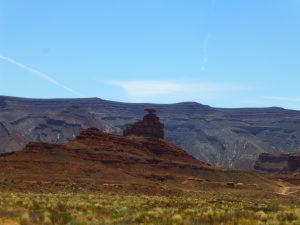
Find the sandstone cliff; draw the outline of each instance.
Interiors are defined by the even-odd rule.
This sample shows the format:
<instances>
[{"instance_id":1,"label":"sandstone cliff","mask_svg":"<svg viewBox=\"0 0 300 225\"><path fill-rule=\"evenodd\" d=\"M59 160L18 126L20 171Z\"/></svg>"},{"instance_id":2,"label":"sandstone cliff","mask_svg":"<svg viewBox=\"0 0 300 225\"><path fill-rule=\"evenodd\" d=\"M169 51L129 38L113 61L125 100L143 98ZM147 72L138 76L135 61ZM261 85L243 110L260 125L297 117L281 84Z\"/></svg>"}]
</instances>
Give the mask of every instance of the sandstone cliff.
<instances>
[{"instance_id":1,"label":"sandstone cliff","mask_svg":"<svg viewBox=\"0 0 300 225\"><path fill-rule=\"evenodd\" d=\"M224 188L227 182L238 182L262 184L268 186L271 182L262 177L253 173L217 168L200 161L188 154L182 149L162 139L137 137L124 137L103 132L95 128L91 128L83 131L78 135L76 139L64 144L52 144L35 142L27 144L24 150L17 152L0 155L0 179L5 181L10 180L9 187L13 187L34 181L38 181L44 184L62 181L67 184L73 183L96 184L95 189L98 185L109 184L132 185L144 186L148 185L156 187L187 188L192 188L196 189L203 183L210 182L206 185L219 185ZM25 186L27 191L29 186Z\"/></svg>"},{"instance_id":2,"label":"sandstone cliff","mask_svg":"<svg viewBox=\"0 0 300 225\"><path fill-rule=\"evenodd\" d=\"M130 136L130 135L146 137L160 138L163 139L164 137L164 124L161 123L158 116L155 114L156 110L148 108L144 110L148 112L148 114L144 116L143 120L129 125L128 127L124 129L123 135L126 136Z\"/></svg>"},{"instance_id":3,"label":"sandstone cliff","mask_svg":"<svg viewBox=\"0 0 300 225\"><path fill-rule=\"evenodd\" d=\"M258 160L255 162L254 169L269 172L292 172L298 170L300 170L300 154L298 153L284 154L274 154L262 153L261 155L260 153Z\"/></svg>"},{"instance_id":4,"label":"sandstone cliff","mask_svg":"<svg viewBox=\"0 0 300 225\"><path fill-rule=\"evenodd\" d=\"M5 152L21 150L29 141L35 141L62 144L74 139L82 130L91 127L96 127L104 131L121 135L124 128L140 119L143 115L142 110L146 108L154 108L158 110L160 119L165 126L165 139L187 150L189 154L203 161L221 164L230 167L253 169L253 165L259 154L264 152L271 153L278 152L291 153L300 149L300 112L278 108L226 109L214 108L192 102L173 104L131 104L108 101L96 98L80 99L29 99L0 96L0 152Z\"/></svg>"}]
</instances>

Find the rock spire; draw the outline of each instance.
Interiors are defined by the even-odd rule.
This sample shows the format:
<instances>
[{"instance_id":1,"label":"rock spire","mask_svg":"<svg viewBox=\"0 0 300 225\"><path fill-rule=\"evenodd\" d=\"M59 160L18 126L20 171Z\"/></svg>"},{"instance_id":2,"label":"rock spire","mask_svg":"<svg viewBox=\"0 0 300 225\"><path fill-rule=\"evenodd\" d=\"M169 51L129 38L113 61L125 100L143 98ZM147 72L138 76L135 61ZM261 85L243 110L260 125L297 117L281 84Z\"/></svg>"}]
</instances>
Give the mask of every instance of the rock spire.
<instances>
[{"instance_id":1,"label":"rock spire","mask_svg":"<svg viewBox=\"0 0 300 225\"><path fill-rule=\"evenodd\" d=\"M123 135L126 136L132 135L139 136L156 138L160 138L163 139L164 137L164 124L160 122L159 118L156 114L156 110L152 108L146 108L144 111L148 112L148 114L144 116L143 120L130 125L124 130Z\"/></svg>"}]
</instances>

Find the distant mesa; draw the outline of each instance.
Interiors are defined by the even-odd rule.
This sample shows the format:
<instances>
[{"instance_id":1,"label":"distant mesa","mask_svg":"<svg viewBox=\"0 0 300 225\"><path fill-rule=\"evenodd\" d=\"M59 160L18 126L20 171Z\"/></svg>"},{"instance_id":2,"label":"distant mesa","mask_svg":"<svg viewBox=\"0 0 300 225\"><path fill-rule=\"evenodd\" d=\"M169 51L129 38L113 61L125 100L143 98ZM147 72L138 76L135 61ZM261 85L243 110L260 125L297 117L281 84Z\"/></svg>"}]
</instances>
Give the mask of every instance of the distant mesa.
<instances>
[{"instance_id":1,"label":"distant mesa","mask_svg":"<svg viewBox=\"0 0 300 225\"><path fill-rule=\"evenodd\" d=\"M126 136L130 136L130 135L146 137L158 138L163 139L164 137L164 124L160 122L159 118L156 114L156 110L153 108L147 108L143 110L149 113L148 114L144 116L143 120L130 125L124 130L123 135Z\"/></svg>"},{"instance_id":2,"label":"distant mesa","mask_svg":"<svg viewBox=\"0 0 300 225\"><path fill-rule=\"evenodd\" d=\"M29 141L40 141L52 143L66 143L74 138L84 129L95 127L108 132L123 135L123 131L128 125L143 119L146 114L157 114L164 125L165 139L177 144L199 159L215 164L215 163L230 167L247 169L253 169L254 163L261 152L269 153L282 151L288 153L299 150L300 130L300 111L275 108L251 108L229 109L215 108L191 102L171 104L124 103L104 100L96 98L62 99L34 99L0 96L0 153L15 151L21 151ZM297 166L296 159L291 159L291 167ZM146 108L155 108L157 112L151 111L142 112ZM287 160L284 165L287 169Z\"/></svg>"},{"instance_id":3,"label":"distant mesa","mask_svg":"<svg viewBox=\"0 0 300 225\"><path fill-rule=\"evenodd\" d=\"M268 153L263 153L259 155L259 157L254 166L255 169L267 172L291 172L295 171L300 170L300 152L295 152L297 153L291 153L287 154L281 153L277 153L272 154Z\"/></svg>"}]
</instances>

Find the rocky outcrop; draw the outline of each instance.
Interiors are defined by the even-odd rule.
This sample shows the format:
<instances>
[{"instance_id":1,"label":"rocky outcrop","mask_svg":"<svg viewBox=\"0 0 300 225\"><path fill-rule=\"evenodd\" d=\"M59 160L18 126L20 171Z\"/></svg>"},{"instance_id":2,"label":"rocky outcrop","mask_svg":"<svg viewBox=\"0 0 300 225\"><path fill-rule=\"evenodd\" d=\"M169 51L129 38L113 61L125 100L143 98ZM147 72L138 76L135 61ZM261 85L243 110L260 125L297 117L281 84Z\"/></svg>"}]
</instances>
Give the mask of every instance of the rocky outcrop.
<instances>
[{"instance_id":1,"label":"rocky outcrop","mask_svg":"<svg viewBox=\"0 0 300 225\"><path fill-rule=\"evenodd\" d=\"M124 137L103 132L95 128L82 131L74 140L64 144L52 144L37 142L29 143L22 151L0 155L0 180L10 180L8 188L13 188L17 186L18 190L28 190L27 182L30 189L32 184L46 183L50 185L63 181L65 185L70 184L81 183L87 186L90 185L99 193L99 186L110 184L116 184L123 188L133 185L138 188L142 186L175 189L198 190L202 184L210 181L217 182L221 185L229 181L236 183L257 183L267 185L271 182L261 176L250 172L223 169L215 167L200 161L187 153L181 148L162 139L131 136Z\"/></svg>"},{"instance_id":2,"label":"rocky outcrop","mask_svg":"<svg viewBox=\"0 0 300 225\"><path fill-rule=\"evenodd\" d=\"M209 169L209 165L198 160L188 154L182 149L164 140L158 139L149 139L141 137L124 137L103 132L96 128L91 128L81 132L76 139L65 144L53 144L38 142L34 142L28 143L22 151L0 155L0 168L3 174L11 179L16 179L20 178L24 179L33 180L37 179L42 180L60 179L81 180L88 179L97 180L105 183L110 182L125 183L129 182L140 183L154 182L169 179L173 182L177 179L176 176L195 176L193 171Z\"/></svg>"},{"instance_id":3,"label":"rocky outcrop","mask_svg":"<svg viewBox=\"0 0 300 225\"><path fill-rule=\"evenodd\" d=\"M123 135L126 136L132 135L146 137L159 138L163 139L164 137L164 124L161 123L158 116L155 114L157 110L150 108L145 109L145 111L149 113L148 114L144 116L143 120L130 125L124 130Z\"/></svg>"},{"instance_id":4,"label":"rocky outcrop","mask_svg":"<svg viewBox=\"0 0 300 225\"><path fill-rule=\"evenodd\" d=\"M24 148L29 141L38 141L61 144L73 139L84 129L92 126L111 133L121 135L128 124L132 124L141 118L145 108L155 108L159 113L160 120L165 124L165 139L185 149L196 158L209 163L221 164L227 167L231 167L247 169L253 169L254 163L262 152L272 153L277 152L291 153L300 149L300 111L277 108L261 108L229 109L214 108L194 102L188 102L173 104L137 104L108 101L97 98L71 99L30 99L0 96L0 122L5 125L8 133L0 127L0 152L18 151Z\"/></svg>"},{"instance_id":5,"label":"rocky outcrop","mask_svg":"<svg viewBox=\"0 0 300 225\"><path fill-rule=\"evenodd\" d=\"M300 154L296 154L298 155L291 155L288 160L288 167L290 171L293 171L300 170Z\"/></svg>"},{"instance_id":6,"label":"rocky outcrop","mask_svg":"<svg viewBox=\"0 0 300 225\"><path fill-rule=\"evenodd\" d=\"M258 159L255 163L254 168L257 170L268 172L291 172L300 169L300 157L299 153L283 154L284 153L271 154L267 153L263 153L261 154L260 154Z\"/></svg>"},{"instance_id":7,"label":"rocky outcrop","mask_svg":"<svg viewBox=\"0 0 300 225\"><path fill-rule=\"evenodd\" d=\"M267 162L271 163L275 163L286 162L288 159L290 155L288 154L275 154L263 153L259 155L259 161L263 163L267 163Z\"/></svg>"},{"instance_id":8,"label":"rocky outcrop","mask_svg":"<svg viewBox=\"0 0 300 225\"><path fill-rule=\"evenodd\" d=\"M288 160L290 155L288 154L276 154L262 153L261 155L260 153L258 160L255 162L254 169L269 172L277 172L284 171L288 170Z\"/></svg>"}]
</instances>

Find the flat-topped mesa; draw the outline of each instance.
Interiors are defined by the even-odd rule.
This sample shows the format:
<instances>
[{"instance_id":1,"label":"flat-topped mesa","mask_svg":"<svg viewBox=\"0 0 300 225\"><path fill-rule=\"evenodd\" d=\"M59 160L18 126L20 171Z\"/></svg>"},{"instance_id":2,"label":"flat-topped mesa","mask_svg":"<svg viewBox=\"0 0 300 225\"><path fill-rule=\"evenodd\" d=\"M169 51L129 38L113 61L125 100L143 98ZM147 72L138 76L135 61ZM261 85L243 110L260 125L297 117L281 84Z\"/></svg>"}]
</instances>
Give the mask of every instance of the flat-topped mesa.
<instances>
[{"instance_id":1,"label":"flat-topped mesa","mask_svg":"<svg viewBox=\"0 0 300 225\"><path fill-rule=\"evenodd\" d=\"M258 160L255 162L254 169L269 172L292 172L298 170L300 170L300 152L296 152L297 153L261 153L259 156Z\"/></svg>"},{"instance_id":2,"label":"flat-topped mesa","mask_svg":"<svg viewBox=\"0 0 300 225\"><path fill-rule=\"evenodd\" d=\"M155 114L156 110L152 108L146 108L145 111L149 113L148 114L144 116L143 120L130 125L124 130L123 135L126 136L132 135L139 136L156 138L160 138L163 139L164 137L164 124L160 122L159 117Z\"/></svg>"}]
</instances>

